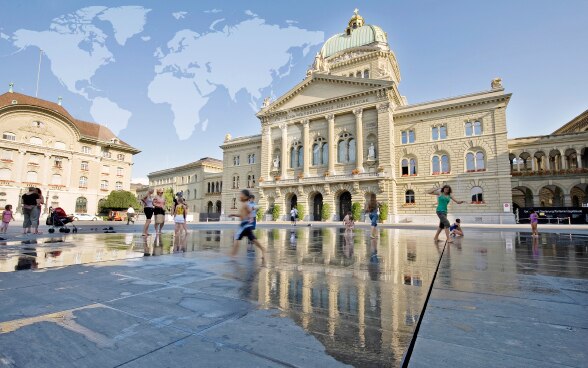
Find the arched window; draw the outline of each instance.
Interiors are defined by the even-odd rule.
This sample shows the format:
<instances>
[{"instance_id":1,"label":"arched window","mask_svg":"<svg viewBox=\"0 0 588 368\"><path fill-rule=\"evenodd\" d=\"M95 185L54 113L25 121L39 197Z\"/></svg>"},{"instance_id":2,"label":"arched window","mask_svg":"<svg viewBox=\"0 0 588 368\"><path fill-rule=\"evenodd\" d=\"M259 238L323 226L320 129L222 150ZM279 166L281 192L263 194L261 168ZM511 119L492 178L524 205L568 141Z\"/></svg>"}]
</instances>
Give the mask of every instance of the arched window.
<instances>
[{"instance_id":1,"label":"arched window","mask_svg":"<svg viewBox=\"0 0 588 368\"><path fill-rule=\"evenodd\" d=\"M301 143L302 142L297 141L295 142L294 142L290 150L290 168L295 168L302 167L303 165L303 147Z\"/></svg>"},{"instance_id":2,"label":"arched window","mask_svg":"<svg viewBox=\"0 0 588 368\"><path fill-rule=\"evenodd\" d=\"M217 194L218 192L219 194L221 190L220 189L220 182L216 182L215 186Z\"/></svg>"},{"instance_id":3,"label":"arched window","mask_svg":"<svg viewBox=\"0 0 588 368\"><path fill-rule=\"evenodd\" d=\"M234 175L233 178L233 189L239 189L239 177L238 175Z\"/></svg>"},{"instance_id":4,"label":"arched window","mask_svg":"<svg viewBox=\"0 0 588 368\"><path fill-rule=\"evenodd\" d=\"M29 183L37 183L38 177L38 173L35 171L28 171L26 177L26 181Z\"/></svg>"},{"instance_id":5,"label":"arched window","mask_svg":"<svg viewBox=\"0 0 588 368\"><path fill-rule=\"evenodd\" d=\"M57 174L53 174L51 180L51 184L54 185L61 185L62 181L62 179L61 175Z\"/></svg>"},{"instance_id":6,"label":"arched window","mask_svg":"<svg viewBox=\"0 0 588 368\"><path fill-rule=\"evenodd\" d=\"M189 189L187 190L186 199L190 199L190 190Z\"/></svg>"},{"instance_id":7,"label":"arched window","mask_svg":"<svg viewBox=\"0 0 588 368\"><path fill-rule=\"evenodd\" d=\"M447 155L445 154L435 154L432 158L432 174L435 175L442 174L446 174L450 173L450 168L449 159Z\"/></svg>"},{"instance_id":8,"label":"arched window","mask_svg":"<svg viewBox=\"0 0 588 368\"><path fill-rule=\"evenodd\" d=\"M88 179L87 177L83 176L81 176L79 180L79 187L81 188L85 188L87 187Z\"/></svg>"},{"instance_id":9,"label":"arched window","mask_svg":"<svg viewBox=\"0 0 588 368\"><path fill-rule=\"evenodd\" d=\"M473 124L473 131L474 135L481 135L482 133L482 125L480 121L475 121Z\"/></svg>"},{"instance_id":10,"label":"arched window","mask_svg":"<svg viewBox=\"0 0 588 368\"><path fill-rule=\"evenodd\" d=\"M369 78L369 71L367 68L365 71L364 69L363 76L365 78Z\"/></svg>"},{"instance_id":11,"label":"arched window","mask_svg":"<svg viewBox=\"0 0 588 368\"><path fill-rule=\"evenodd\" d=\"M465 132L466 136L477 136L482 134L482 125L480 121L475 121L473 122L466 122L465 125Z\"/></svg>"},{"instance_id":12,"label":"arched window","mask_svg":"<svg viewBox=\"0 0 588 368\"><path fill-rule=\"evenodd\" d=\"M255 186L255 176L253 174L249 174L247 177L247 188L254 188Z\"/></svg>"},{"instance_id":13,"label":"arched window","mask_svg":"<svg viewBox=\"0 0 588 368\"><path fill-rule=\"evenodd\" d=\"M232 208L234 209L238 208L236 206L236 198L233 198L232 201Z\"/></svg>"},{"instance_id":14,"label":"arched window","mask_svg":"<svg viewBox=\"0 0 588 368\"><path fill-rule=\"evenodd\" d=\"M481 187L477 186L476 186L471 189L471 199L472 197L471 203L474 204L480 204L484 203L483 196L483 191Z\"/></svg>"},{"instance_id":15,"label":"arched window","mask_svg":"<svg viewBox=\"0 0 588 368\"><path fill-rule=\"evenodd\" d=\"M328 162L328 145L323 137L317 137L314 141L312 148L313 153L312 160L312 166L326 165Z\"/></svg>"},{"instance_id":16,"label":"arched window","mask_svg":"<svg viewBox=\"0 0 588 368\"><path fill-rule=\"evenodd\" d=\"M355 141L351 133L344 132L339 135L338 148L337 146L338 154L338 163L346 163L355 162L356 157L356 150Z\"/></svg>"},{"instance_id":17,"label":"arched window","mask_svg":"<svg viewBox=\"0 0 588 368\"><path fill-rule=\"evenodd\" d=\"M84 197L79 197L76 199L75 212L78 213L86 213L87 211L87 199Z\"/></svg>"},{"instance_id":18,"label":"arched window","mask_svg":"<svg viewBox=\"0 0 588 368\"><path fill-rule=\"evenodd\" d=\"M415 194L413 190L407 190L405 193L405 204L414 204L415 202Z\"/></svg>"},{"instance_id":19,"label":"arched window","mask_svg":"<svg viewBox=\"0 0 588 368\"><path fill-rule=\"evenodd\" d=\"M485 160L484 162L485 157L483 152L479 151L475 152L468 152L466 155L466 171L468 172L485 171Z\"/></svg>"},{"instance_id":20,"label":"arched window","mask_svg":"<svg viewBox=\"0 0 588 368\"><path fill-rule=\"evenodd\" d=\"M414 176L417 174L416 161L414 158L406 158L402 160L401 165L401 175L404 176Z\"/></svg>"},{"instance_id":21,"label":"arched window","mask_svg":"<svg viewBox=\"0 0 588 368\"><path fill-rule=\"evenodd\" d=\"M0 171L0 180L11 180L12 176L11 174L11 170L8 168L1 168Z\"/></svg>"},{"instance_id":22,"label":"arched window","mask_svg":"<svg viewBox=\"0 0 588 368\"><path fill-rule=\"evenodd\" d=\"M210 193L211 191L211 183L209 183L211 182L207 183L207 193Z\"/></svg>"},{"instance_id":23,"label":"arched window","mask_svg":"<svg viewBox=\"0 0 588 368\"><path fill-rule=\"evenodd\" d=\"M123 185L122 182L118 181L115 184L115 190L121 190L123 189Z\"/></svg>"},{"instance_id":24,"label":"arched window","mask_svg":"<svg viewBox=\"0 0 588 368\"><path fill-rule=\"evenodd\" d=\"M57 149L65 150L66 148L66 147L65 143L60 141L57 141L54 143L54 147Z\"/></svg>"},{"instance_id":25,"label":"arched window","mask_svg":"<svg viewBox=\"0 0 588 368\"><path fill-rule=\"evenodd\" d=\"M362 73L361 71L357 71L355 76L357 77L355 78L360 78L362 77Z\"/></svg>"},{"instance_id":26,"label":"arched window","mask_svg":"<svg viewBox=\"0 0 588 368\"><path fill-rule=\"evenodd\" d=\"M107 190L109 185L108 181L106 180L102 180L100 183L100 189L103 190Z\"/></svg>"},{"instance_id":27,"label":"arched window","mask_svg":"<svg viewBox=\"0 0 588 368\"><path fill-rule=\"evenodd\" d=\"M30 144L37 145L43 145L43 142L41 138L37 137L30 137L29 142Z\"/></svg>"}]
</instances>

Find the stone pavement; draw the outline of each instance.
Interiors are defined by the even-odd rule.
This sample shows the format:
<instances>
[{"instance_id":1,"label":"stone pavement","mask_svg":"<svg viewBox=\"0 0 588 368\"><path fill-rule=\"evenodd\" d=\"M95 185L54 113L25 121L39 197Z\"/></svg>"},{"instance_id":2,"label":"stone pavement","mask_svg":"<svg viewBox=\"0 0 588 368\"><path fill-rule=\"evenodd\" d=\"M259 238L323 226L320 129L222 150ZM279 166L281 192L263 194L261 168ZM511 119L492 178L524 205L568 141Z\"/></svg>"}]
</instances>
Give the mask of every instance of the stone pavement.
<instances>
[{"instance_id":1,"label":"stone pavement","mask_svg":"<svg viewBox=\"0 0 588 368\"><path fill-rule=\"evenodd\" d=\"M429 366L586 366L588 291L588 238L582 235L542 234L536 242L525 233L471 231L451 245L432 243L430 231L382 229L378 240L371 240L365 231L357 229L353 237L345 237L340 228L260 229L257 234L269 250L265 263L243 244L236 259L227 257L234 228L219 224L213 229L193 231L186 237L159 236L145 239L135 234L108 234L94 233L18 238L0 244L0 310L0 367L119 367L140 366L167 367L284 366L288 367L399 366L404 362L416 367ZM409 360L403 357L416 340ZM412 337L420 322L417 339ZM431 286L432 294L423 311Z\"/></svg>"}]
</instances>

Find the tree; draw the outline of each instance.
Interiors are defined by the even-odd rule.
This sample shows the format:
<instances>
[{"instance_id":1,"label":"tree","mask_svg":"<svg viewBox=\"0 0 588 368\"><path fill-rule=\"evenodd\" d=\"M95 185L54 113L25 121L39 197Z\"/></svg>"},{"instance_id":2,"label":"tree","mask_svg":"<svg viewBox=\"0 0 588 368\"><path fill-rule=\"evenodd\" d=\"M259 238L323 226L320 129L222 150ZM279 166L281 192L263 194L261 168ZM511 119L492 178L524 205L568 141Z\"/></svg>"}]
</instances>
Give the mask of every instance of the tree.
<instances>
[{"instance_id":1,"label":"tree","mask_svg":"<svg viewBox=\"0 0 588 368\"><path fill-rule=\"evenodd\" d=\"M356 202L352 203L352 208L351 210L354 222L355 221L359 221L361 216L362 209L362 205L360 203Z\"/></svg>"},{"instance_id":2,"label":"tree","mask_svg":"<svg viewBox=\"0 0 588 368\"><path fill-rule=\"evenodd\" d=\"M388 205L387 203L383 203L380 207L380 214L379 219L381 223L385 222L387 220L388 216Z\"/></svg>"},{"instance_id":3,"label":"tree","mask_svg":"<svg viewBox=\"0 0 588 368\"><path fill-rule=\"evenodd\" d=\"M274 205L272 211L272 217L273 221L275 221L279 219L280 215L280 206L278 205Z\"/></svg>"},{"instance_id":4,"label":"tree","mask_svg":"<svg viewBox=\"0 0 588 368\"><path fill-rule=\"evenodd\" d=\"M321 215L321 219L324 221L326 221L330 219L331 215L331 209L329 204L328 203L324 203L322 208Z\"/></svg>"},{"instance_id":5,"label":"tree","mask_svg":"<svg viewBox=\"0 0 588 368\"><path fill-rule=\"evenodd\" d=\"M137 199L131 192L122 190L116 190L118 191L113 191L105 198L99 201L99 208L101 213L107 212L111 210L125 210L131 207L135 208L136 210L140 210L140 205Z\"/></svg>"},{"instance_id":6,"label":"tree","mask_svg":"<svg viewBox=\"0 0 588 368\"><path fill-rule=\"evenodd\" d=\"M264 209L261 207L259 207L256 214L256 221L261 221L264 213Z\"/></svg>"},{"instance_id":7,"label":"tree","mask_svg":"<svg viewBox=\"0 0 588 368\"><path fill-rule=\"evenodd\" d=\"M174 201L175 196L172 188L169 188L164 191L164 195L165 205L168 212L172 211L174 204L173 199Z\"/></svg>"},{"instance_id":8,"label":"tree","mask_svg":"<svg viewBox=\"0 0 588 368\"><path fill-rule=\"evenodd\" d=\"M298 203L296 206L296 208L298 212L298 216L300 220L303 220L305 215L305 209L303 204Z\"/></svg>"}]
</instances>

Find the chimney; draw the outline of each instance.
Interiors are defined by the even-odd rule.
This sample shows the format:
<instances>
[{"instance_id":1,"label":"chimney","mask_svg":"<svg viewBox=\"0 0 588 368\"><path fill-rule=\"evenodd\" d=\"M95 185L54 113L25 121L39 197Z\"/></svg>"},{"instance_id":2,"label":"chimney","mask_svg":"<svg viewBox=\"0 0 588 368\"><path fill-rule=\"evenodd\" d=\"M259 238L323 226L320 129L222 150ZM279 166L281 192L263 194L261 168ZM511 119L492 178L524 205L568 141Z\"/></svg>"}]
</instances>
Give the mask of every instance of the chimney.
<instances>
[{"instance_id":1,"label":"chimney","mask_svg":"<svg viewBox=\"0 0 588 368\"><path fill-rule=\"evenodd\" d=\"M13 93L13 88L14 84L12 81L9 85L9 92L12 93Z\"/></svg>"},{"instance_id":2,"label":"chimney","mask_svg":"<svg viewBox=\"0 0 588 368\"><path fill-rule=\"evenodd\" d=\"M61 106L62 104L62 98L60 95L58 98L58 105Z\"/></svg>"}]
</instances>

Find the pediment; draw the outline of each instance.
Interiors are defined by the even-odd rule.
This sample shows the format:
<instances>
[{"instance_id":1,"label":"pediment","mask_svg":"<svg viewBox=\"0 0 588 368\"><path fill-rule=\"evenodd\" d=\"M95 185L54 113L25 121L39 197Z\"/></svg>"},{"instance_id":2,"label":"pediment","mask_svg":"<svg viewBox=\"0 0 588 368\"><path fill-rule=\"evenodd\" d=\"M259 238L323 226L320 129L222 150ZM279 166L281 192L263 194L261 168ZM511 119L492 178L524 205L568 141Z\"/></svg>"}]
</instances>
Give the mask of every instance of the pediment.
<instances>
[{"instance_id":1,"label":"pediment","mask_svg":"<svg viewBox=\"0 0 588 368\"><path fill-rule=\"evenodd\" d=\"M345 96L362 93L367 91L376 90L385 87L392 87L393 82L382 80L367 79L321 75L312 75L286 93L261 111L260 114L272 113L284 110L289 110L301 106L339 98Z\"/></svg>"}]
</instances>

